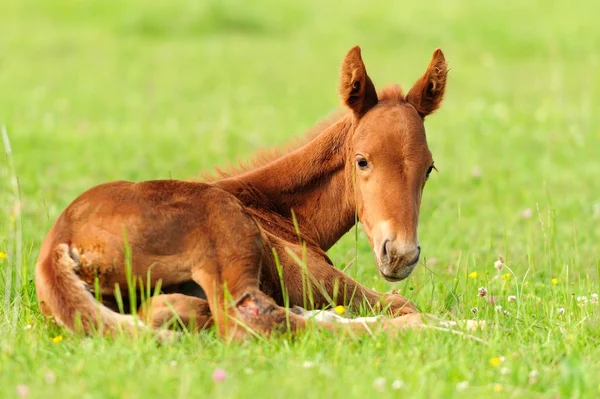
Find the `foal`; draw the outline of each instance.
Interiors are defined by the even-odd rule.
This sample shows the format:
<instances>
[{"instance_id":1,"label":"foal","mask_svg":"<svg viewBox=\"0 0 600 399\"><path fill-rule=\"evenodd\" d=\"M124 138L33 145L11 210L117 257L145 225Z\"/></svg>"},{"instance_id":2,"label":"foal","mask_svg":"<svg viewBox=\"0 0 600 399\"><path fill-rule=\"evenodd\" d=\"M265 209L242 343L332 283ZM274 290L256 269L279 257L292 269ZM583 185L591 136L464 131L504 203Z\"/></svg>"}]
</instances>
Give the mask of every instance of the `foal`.
<instances>
[{"instance_id":1,"label":"foal","mask_svg":"<svg viewBox=\"0 0 600 399\"><path fill-rule=\"evenodd\" d=\"M359 46L348 51L341 68L339 94L348 110L323 127L319 134L305 145L270 162L205 183L168 180L136 183L119 181L96 186L79 196L60 216L43 243L36 267L36 287L41 310L71 330L81 326L88 333L100 329L105 333L138 328L132 315L117 313L116 286L125 301L132 300L125 287L132 278L150 282L151 287L161 284L162 292L140 308L140 313L151 327L158 327L176 315L186 324L194 321L202 328L216 323L220 336L238 338L246 335L246 328L266 333L286 325L293 330L304 327L304 319L282 308L283 304L305 306L310 291L310 306L348 305L386 308L393 316L416 314L416 309L406 298L393 294L380 294L362 286L334 266L325 252L353 226L358 216L373 248L380 273L388 282L404 280L416 266L421 252L417 229L422 192L434 164L426 141L424 118L438 108L445 91L447 65L440 49L436 50L427 69L405 96L399 87L389 87L378 95L362 60ZM384 323L384 329L405 325L416 318L403 316ZM325 328L335 329L339 326L321 322ZM130 273L123 265L131 259ZM102 305L93 298L101 295Z\"/></svg>"}]
</instances>

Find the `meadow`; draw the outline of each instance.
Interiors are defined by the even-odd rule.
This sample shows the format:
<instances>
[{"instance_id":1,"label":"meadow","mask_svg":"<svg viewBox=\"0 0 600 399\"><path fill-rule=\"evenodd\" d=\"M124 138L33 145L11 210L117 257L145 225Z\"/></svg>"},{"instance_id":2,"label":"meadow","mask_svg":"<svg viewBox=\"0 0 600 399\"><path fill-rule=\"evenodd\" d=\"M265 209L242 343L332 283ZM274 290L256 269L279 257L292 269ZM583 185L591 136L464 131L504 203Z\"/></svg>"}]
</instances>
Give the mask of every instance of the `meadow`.
<instances>
[{"instance_id":1,"label":"meadow","mask_svg":"<svg viewBox=\"0 0 600 399\"><path fill-rule=\"evenodd\" d=\"M89 398L180 398L455 397L477 395L485 397L580 398L600 396L600 325L598 300L600 271L600 50L599 1L524 1L334 2L227 1L5 0L0 3L0 124L3 128L3 155L0 160L0 397ZM328 252L340 269L356 258L347 271L361 282L382 292L398 289L422 310L447 319L485 319L488 328L466 335L430 330L353 338L312 330L293 338L286 336L240 344L225 344L211 332L192 335L170 345L158 345L150 339L107 338L74 336L42 317L36 303L33 271L41 241L64 207L85 189L109 180L191 179L217 166L251 158L257 150L285 144L339 107L337 93L338 71L346 50L359 43L367 68L377 87L396 82L407 88L424 72L434 48L442 47L450 66L446 98L440 110L426 120L428 140L437 167L425 190L418 231L424 258L410 278L397 284L387 283L379 276L371 248L359 225Z\"/></svg>"}]
</instances>

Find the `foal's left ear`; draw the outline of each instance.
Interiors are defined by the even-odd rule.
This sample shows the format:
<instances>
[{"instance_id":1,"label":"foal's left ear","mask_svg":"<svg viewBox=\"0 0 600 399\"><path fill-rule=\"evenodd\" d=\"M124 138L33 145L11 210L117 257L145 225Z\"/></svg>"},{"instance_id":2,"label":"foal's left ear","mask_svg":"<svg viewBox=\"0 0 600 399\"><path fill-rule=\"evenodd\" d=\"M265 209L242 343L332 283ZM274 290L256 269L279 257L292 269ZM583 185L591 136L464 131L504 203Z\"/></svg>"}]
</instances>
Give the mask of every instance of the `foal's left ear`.
<instances>
[{"instance_id":1,"label":"foal's left ear","mask_svg":"<svg viewBox=\"0 0 600 399\"><path fill-rule=\"evenodd\" d=\"M406 96L406 101L414 107L422 118L424 118L438 109L444 95L448 70L446 61L441 49L437 48L434 52L432 58L425 74L415 83Z\"/></svg>"},{"instance_id":2,"label":"foal's left ear","mask_svg":"<svg viewBox=\"0 0 600 399\"><path fill-rule=\"evenodd\" d=\"M340 77L339 95L343 103L347 106L354 112L355 116L359 119L370 109L376 105L378 101L375 88L371 80L367 74L365 66L361 57L361 50L359 46L355 46L347 53L343 62Z\"/></svg>"}]
</instances>

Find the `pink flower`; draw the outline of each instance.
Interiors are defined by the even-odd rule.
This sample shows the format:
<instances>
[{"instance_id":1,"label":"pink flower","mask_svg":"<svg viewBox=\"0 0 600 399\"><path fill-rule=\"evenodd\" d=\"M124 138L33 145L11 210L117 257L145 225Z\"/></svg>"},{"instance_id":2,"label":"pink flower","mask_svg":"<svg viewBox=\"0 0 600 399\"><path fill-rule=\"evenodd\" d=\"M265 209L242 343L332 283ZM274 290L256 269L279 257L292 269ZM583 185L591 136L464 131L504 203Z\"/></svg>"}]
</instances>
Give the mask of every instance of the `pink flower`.
<instances>
[{"instance_id":1,"label":"pink flower","mask_svg":"<svg viewBox=\"0 0 600 399\"><path fill-rule=\"evenodd\" d=\"M16 386L17 395L22 398L24 398L28 397L29 393L29 389L27 385L21 384L20 384Z\"/></svg>"},{"instance_id":2,"label":"pink flower","mask_svg":"<svg viewBox=\"0 0 600 399\"><path fill-rule=\"evenodd\" d=\"M386 379L382 377L377 377L379 378L376 378L373 384L374 387L377 391L382 392L385 390L386 380Z\"/></svg>"},{"instance_id":3,"label":"pink flower","mask_svg":"<svg viewBox=\"0 0 600 399\"><path fill-rule=\"evenodd\" d=\"M44 376L44 379L47 384L54 384L56 381L56 376L54 372L52 371L47 371Z\"/></svg>"},{"instance_id":4,"label":"pink flower","mask_svg":"<svg viewBox=\"0 0 600 399\"><path fill-rule=\"evenodd\" d=\"M227 375L224 369L218 368L214 370L212 377L214 382L221 382L225 380L227 376Z\"/></svg>"}]
</instances>

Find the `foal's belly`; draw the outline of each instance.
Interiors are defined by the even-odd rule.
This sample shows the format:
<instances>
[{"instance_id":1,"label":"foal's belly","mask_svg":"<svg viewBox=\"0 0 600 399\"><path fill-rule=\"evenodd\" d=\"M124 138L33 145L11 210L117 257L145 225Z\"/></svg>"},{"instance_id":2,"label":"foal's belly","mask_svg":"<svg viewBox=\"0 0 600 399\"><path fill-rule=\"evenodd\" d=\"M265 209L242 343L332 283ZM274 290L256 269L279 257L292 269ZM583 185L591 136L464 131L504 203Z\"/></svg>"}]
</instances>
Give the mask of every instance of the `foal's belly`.
<instances>
[{"instance_id":1,"label":"foal's belly","mask_svg":"<svg viewBox=\"0 0 600 399\"><path fill-rule=\"evenodd\" d=\"M153 289L159 281L162 286L173 286L191 281L191 271L199 255L187 251L171 254L156 254L148 251L131 236L127 241L118 237L106 237L107 233L94 236L94 240L90 240L87 235L80 238L74 237L71 245L79 254L80 267L77 271L78 276L91 286L98 284L103 294L112 293L118 284L122 293L126 293L128 281L136 280L136 286L150 284Z\"/></svg>"}]
</instances>

